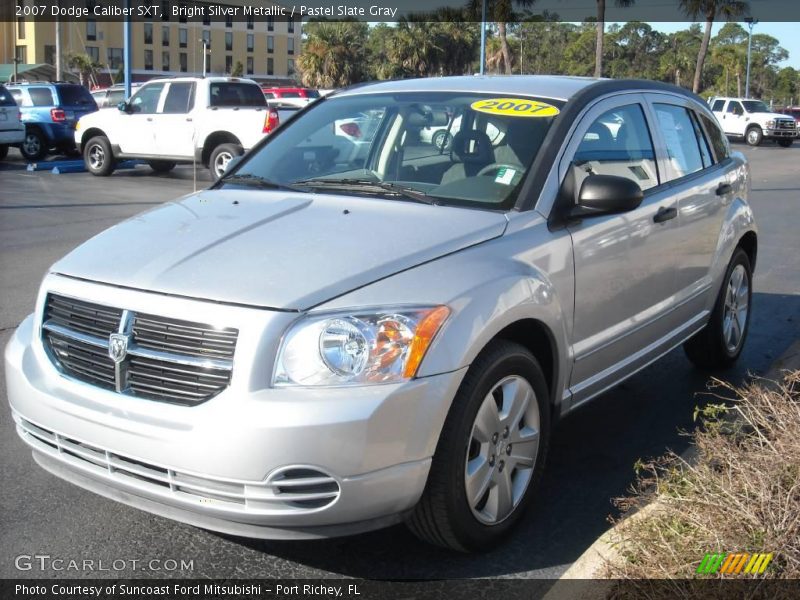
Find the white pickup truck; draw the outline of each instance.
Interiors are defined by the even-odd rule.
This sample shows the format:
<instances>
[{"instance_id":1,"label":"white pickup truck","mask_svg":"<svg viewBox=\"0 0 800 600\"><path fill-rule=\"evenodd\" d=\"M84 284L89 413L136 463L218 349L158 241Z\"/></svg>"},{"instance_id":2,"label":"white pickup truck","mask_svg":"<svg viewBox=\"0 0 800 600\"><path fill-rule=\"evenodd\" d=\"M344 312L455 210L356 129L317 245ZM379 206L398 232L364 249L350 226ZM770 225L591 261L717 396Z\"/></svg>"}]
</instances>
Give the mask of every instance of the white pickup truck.
<instances>
[{"instance_id":1,"label":"white pickup truck","mask_svg":"<svg viewBox=\"0 0 800 600\"><path fill-rule=\"evenodd\" d=\"M790 147L798 134L796 122L792 117L771 111L764 101L741 98L713 97L708 101L711 109L727 136L735 138L743 138L750 146L758 146L766 139L773 139L780 145L784 147Z\"/></svg>"},{"instance_id":2,"label":"white pickup truck","mask_svg":"<svg viewBox=\"0 0 800 600\"><path fill-rule=\"evenodd\" d=\"M278 111L270 108L259 86L252 80L228 77L180 78L154 79L138 88L129 100L118 105L118 110L98 111L80 119L75 129L75 141L83 156L89 173L100 176L111 175L118 161L124 159L145 159L155 172L168 172L178 163L198 162L208 167L215 180L223 174L231 158L242 154L279 125Z\"/></svg>"}]
</instances>

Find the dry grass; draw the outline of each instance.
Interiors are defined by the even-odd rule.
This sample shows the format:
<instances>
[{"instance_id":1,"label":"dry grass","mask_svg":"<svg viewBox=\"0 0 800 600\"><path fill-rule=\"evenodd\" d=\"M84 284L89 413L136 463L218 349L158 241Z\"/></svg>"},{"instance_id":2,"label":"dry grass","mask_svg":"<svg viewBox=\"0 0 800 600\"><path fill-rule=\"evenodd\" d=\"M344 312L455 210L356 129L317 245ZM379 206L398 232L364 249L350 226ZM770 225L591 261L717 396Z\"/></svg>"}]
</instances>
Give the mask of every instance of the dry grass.
<instances>
[{"instance_id":1,"label":"dry grass","mask_svg":"<svg viewBox=\"0 0 800 600\"><path fill-rule=\"evenodd\" d=\"M656 506L639 517L618 522L618 549L624 559L621 564L607 565L606 576L619 579L754 578L750 575L696 575L695 571L706 552L774 552L774 559L762 578L800 578L800 370L788 374L782 383L771 385L756 383L737 389L719 381L713 382L714 393L721 399L723 394L734 397L697 411L703 423L692 436L698 456L690 463L673 454L648 463L640 463L637 485L631 496L616 500L617 505L626 511L655 502Z\"/></svg>"}]
</instances>

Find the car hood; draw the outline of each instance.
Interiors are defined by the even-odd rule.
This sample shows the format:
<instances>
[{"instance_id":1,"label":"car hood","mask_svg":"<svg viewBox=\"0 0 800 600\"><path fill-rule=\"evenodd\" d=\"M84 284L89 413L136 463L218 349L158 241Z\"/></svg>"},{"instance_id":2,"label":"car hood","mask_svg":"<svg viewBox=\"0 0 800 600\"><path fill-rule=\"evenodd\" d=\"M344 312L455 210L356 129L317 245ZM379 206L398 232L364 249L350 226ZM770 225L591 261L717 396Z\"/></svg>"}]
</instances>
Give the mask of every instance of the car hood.
<instances>
[{"instance_id":1,"label":"car hood","mask_svg":"<svg viewBox=\"0 0 800 600\"><path fill-rule=\"evenodd\" d=\"M787 115L778 113L768 112L761 112L757 113L750 113L753 115L758 115L758 117L767 120L779 120L777 119L795 120L791 115Z\"/></svg>"},{"instance_id":2,"label":"car hood","mask_svg":"<svg viewBox=\"0 0 800 600\"><path fill-rule=\"evenodd\" d=\"M411 203L406 201L332 195L234 189L200 192L133 217L105 231L78 247L51 268L56 273L104 283L183 296L287 310L302 310L385 277L439 257L502 235L508 221L503 213Z\"/></svg>"}]
</instances>

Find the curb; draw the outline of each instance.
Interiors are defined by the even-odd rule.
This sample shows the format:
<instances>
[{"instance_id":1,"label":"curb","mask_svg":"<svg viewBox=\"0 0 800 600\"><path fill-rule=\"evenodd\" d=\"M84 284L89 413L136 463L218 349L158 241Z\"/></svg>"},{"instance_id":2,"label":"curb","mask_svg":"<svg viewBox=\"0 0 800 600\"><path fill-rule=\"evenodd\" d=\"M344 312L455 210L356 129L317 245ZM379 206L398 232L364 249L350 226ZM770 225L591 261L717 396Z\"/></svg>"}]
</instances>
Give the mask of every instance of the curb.
<instances>
[{"instance_id":1,"label":"curb","mask_svg":"<svg viewBox=\"0 0 800 600\"><path fill-rule=\"evenodd\" d=\"M600 568L609 563L619 560L621 556L616 548L619 538L617 525L604 532L564 573L558 580L594 580ZM774 361L765 375L756 379L769 387L771 383L781 380L784 371L800 369L800 340L796 340L778 359ZM586 581L585 589L580 590L582 599L589 600L605 598L606 586L596 586L596 582ZM644 518L658 509L658 503L654 502L644 507L625 519L622 523L628 523ZM548 600L565 597L557 582L544 598ZM574 594L577 590L572 585L569 589L570 595ZM692 447L686 453L692 453Z\"/></svg>"}]
</instances>

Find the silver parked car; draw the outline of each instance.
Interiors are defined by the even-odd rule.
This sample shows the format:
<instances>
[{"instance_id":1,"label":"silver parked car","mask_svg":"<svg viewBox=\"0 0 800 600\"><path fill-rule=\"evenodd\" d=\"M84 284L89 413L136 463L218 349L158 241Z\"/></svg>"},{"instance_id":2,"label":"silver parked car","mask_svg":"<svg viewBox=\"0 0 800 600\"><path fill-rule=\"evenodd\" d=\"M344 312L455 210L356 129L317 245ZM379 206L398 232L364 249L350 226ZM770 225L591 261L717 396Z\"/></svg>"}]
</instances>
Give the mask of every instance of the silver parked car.
<instances>
[{"instance_id":1,"label":"silver parked car","mask_svg":"<svg viewBox=\"0 0 800 600\"><path fill-rule=\"evenodd\" d=\"M681 344L698 367L723 367L738 359L747 335L757 238L748 196L751 175L742 154L732 152L708 106L687 91L661 83L550 77L461 77L387 82L341 91L320 100L255 147L211 188L141 214L93 238L55 264L43 282L35 310L18 328L6 350L7 389L18 433L44 469L92 491L163 516L230 534L269 538L312 538L365 531L405 520L421 539L462 551L484 548L514 529L540 482L553 423ZM327 131L365 114L380 114L366 152L339 153ZM449 150L431 154L406 132L445 125L453 117L462 119Z\"/></svg>"}]
</instances>

